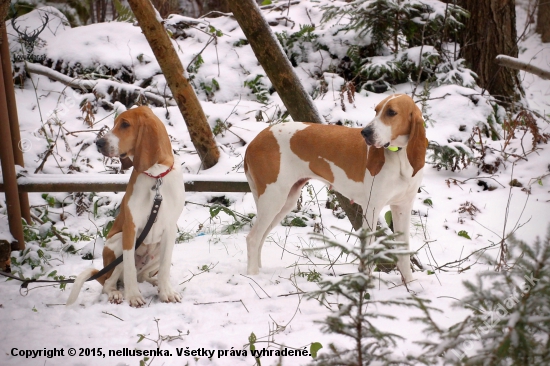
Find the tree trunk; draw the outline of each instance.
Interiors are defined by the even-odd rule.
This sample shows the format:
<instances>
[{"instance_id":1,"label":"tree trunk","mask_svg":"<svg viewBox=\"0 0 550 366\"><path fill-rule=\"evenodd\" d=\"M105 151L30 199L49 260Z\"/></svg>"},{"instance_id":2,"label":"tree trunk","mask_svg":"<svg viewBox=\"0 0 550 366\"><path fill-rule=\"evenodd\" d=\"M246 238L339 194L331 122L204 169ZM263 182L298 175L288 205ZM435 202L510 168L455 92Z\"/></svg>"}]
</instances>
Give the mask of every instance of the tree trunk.
<instances>
[{"instance_id":1,"label":"tree trunk","mask_svg":"<svg viewBox=\"0 0 550 366\"><path fill-rule=\"evenodd\" d=\"M187 125L191 139L200 158L204 169L208 169L216 164L219 158L219 151L203 110L197 97L190 83L184 76L184 69L167 33L163 26L156 18L156 12L149 0L128 0L129 4L148 42L152 49L174 97Z\"/></svg>"},{"instance_id":2,"label":"tree trunk","mask_svg":"<svg viewBox=\"0 0 550 366\"><path fill-rule=\"evenodd\" d=\"M510 105L519 99L524 93L516 70L499 67L495 58L500 54L518 58L516 23L515 6L515 0L460 0L458 4L468 10L471 16L467 22L463 36L461 53L470 67L478 76L478 85L485 89L501 103Z\"/></svg>"},{"instance_id":3,"label":"tree trunk","mask_svg":"<svg viewBox=\"0 0 550 366\"><path fill-rule=\"evenodd\" d=\"M322 118L318 112L310 96L304 89L291 64L266 21L263 17L257 3L253 0L228 0L229 7L241 27L257 58L282 100L292 118L296 121L322 123ZM354 229L358 230L362 225L362 207L356 203L352 204L347 198L336 192L340 204L346 213Z\"/></svg>"},{"instance_id":4,"label":"tree trunk","mask_svg":"<svg viewBox=\"0 0 550 366\"><path fill-rule=\"evenodd\" d=\"M546 43L550 42L550 1L546 0L539 0L539 4L537 20L536 32L540 34L542 42Z\"/></svg>"}]
</instances>

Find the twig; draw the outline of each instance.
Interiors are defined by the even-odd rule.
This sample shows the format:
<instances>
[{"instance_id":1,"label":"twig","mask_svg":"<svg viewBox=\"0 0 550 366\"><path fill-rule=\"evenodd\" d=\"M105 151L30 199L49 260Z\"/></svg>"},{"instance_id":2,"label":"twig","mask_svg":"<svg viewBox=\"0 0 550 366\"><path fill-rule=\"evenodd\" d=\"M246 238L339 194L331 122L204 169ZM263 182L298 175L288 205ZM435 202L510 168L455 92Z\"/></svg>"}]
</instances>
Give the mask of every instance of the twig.
<instances>
[{"instance_id":1,"label":"twig","mask_svg":"<svg viewBox=\"0 0 550 366\"><path fill-rule=\"evenodd\" d=\"M208 272L212 269L216 267L219 262L218 261L215 265L210 264L207 269L203 270L200 272L196 274L191 271L189 269L189 273L190 271L192 275L188 280L186 280L179 284L180 285L190 281L195 277L206 272Z\"/></svg>"},{"instance_id":2,"label":"twig","mask_svg":"<svg viewBox=\"0 0 550 366\"><path fill-rule=\"evenodd\" d=\"M249 283L250 286L253 290L259 299L261 300L264 298L261 298L253 286Z\"/></svg>"},{"instance_id":3,"label":"twig","mask_svg":"<svg viewBox=\"0 0 550 366\"><path fill-rule=\"evenodd\" d=\"M102 311L103 314L104 312L104 314L112 316L120 320L120 321L124 321L123 319L106 311Z\"/></svg>"},{"instance_id":4,"label":"twig","mask_svg":"<svg viewBox=\"0 0 550 366\"><path fill-rule=\"evenodd\" d=\"M494 178L492 176L490 177L481 177L469 178L462 181L455 179L453 179L454 182L458 182L462 184L466 184L464 183L470 180L477 179L475 180L485 179L489 179L493 180L502 187L505 188L505 186L503 185Z\"/></svg>"},{"instance_id":5,"label":"twig","mask_svg":"<svg viewBox=\"0 0 550 366\"><path fill-rule=\"evenodd\" d=\"M40 165L35 169L34 174L36 174L42 170L46 161L51 154L53 153L53 149L56 144L55 142L54 144L50 145Z\"/></svg>"},{"instance_id":6,"label":"twig","mask_svg":"<svg viewBox=\"0 0 550 366\"><path fill-rule=\"evenodd\" d=\"M186 68L187 73L188 72L191 72L190 67L195 61L203 52L216 38L216 36L211 34L210 35L211 37L206 44L200 51L200 52L195 55Z\"/></svg>"},{"instance_id":7,"label":"twig","mask_svg":"<svg viewBox=\"0 0 550 366\"><path fill-rule=\"evenodd\" d=\"M307 294L307 292L305 292L301 291L301 292L290 293L286 294L277 295L277 297L284 297L296 295L300 295Z\"/></svg>"},{"instance_id":8,"label":"twig","mask_svg":"<svg viewBox=\"0 0 550 366\"><path fill-rule=\"evenodd\" d=\"M248 313L249 313L249 311L242 300L242 299L238 300L231 300L212 302L205 302L201 303L195 302L194 305L206 305L224 303L235 303L240 302Z\"/></svg>"},{"instance_id":9,"label":"twig","mask_svg":"<svg viewBox=\"0 0 550 366\"><path fill-rule=\"evenodd\" d=\"M460 265L466 261L472 256L482 251L485 251L498 245L497 243L492 243L492 244L483 248L477 250L471 253L467 256L462 259L461 259L446 263L433 269L434 271L438 270L442 270L446 267L455 264ZM476 261L477 263L477 258Z\"/></svg>"},{"instance_id":10,"label":"twig","mask_svg":"<svg viewBox=\"0 0 550 366\"><path fill-rule=\"evenodd\" d=\"M249 277L242 274L239 275L246 278L247 278L253 281L270 299L272 297L257 283L254 279Z\"/></svg>"}]
</instances>

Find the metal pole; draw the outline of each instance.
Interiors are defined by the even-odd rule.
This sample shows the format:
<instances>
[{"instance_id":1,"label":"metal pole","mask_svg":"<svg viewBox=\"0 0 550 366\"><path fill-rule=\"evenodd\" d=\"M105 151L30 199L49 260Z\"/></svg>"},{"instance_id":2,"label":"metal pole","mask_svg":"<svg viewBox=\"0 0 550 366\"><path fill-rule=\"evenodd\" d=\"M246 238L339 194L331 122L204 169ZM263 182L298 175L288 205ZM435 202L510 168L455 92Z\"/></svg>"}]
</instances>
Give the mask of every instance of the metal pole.
<instances>
[{"instance_id":1,"label":"metal pole","mask_svg":"<svg viewBox=\"0 0 550 366\"><path fill-rule=\"evenodd\" d=\"M10 232L19 243L11 249L16 250L23 250L25 247L21 212L15 168L15 164L12 141L8 136L12 136L10 129L8 108L6 96L3 72L0 72L0 136L2 136L2 142L0 145L0 156L3 178L6 192L5 196L6 200L8 217ZM0 68L2 68L2 63L0 63Z\"/></svg>"},{"instance_id":2,"label":"metal pole","mask_svg":"<svg viewBox=\"0 0 550 366\"><path fill-rule=\"evenodd\" d=\"M2 40L0 46L0 56L2 67L5 88L9 119L13 152L15 164L24 167L24 160L21 148L21 141L19 124L16 103L15 92L12 77L12 73L8 40L7 36L6 27L3 27L1 36ZM20 207L22 215L28 224L32 223L31 219L28 193L19 191L19 195Z\"/></svg>"}]
</instances>

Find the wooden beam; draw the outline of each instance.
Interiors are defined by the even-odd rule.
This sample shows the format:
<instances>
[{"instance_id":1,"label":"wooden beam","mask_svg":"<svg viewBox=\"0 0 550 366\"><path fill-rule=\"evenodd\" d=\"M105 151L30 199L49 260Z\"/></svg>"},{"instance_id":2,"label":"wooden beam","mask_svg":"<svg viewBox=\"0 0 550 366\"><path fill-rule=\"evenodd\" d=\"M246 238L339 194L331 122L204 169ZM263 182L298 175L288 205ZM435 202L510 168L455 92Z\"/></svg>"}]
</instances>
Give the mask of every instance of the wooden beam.
<instances>
[{"instance_id":1,"label":"wooden beam","mask_svg":"<svg viewBox=\"0 0 550 366\"><path fill-rule=\"evenodd\" d=\"M126 174L30 174L19 178L17 182L20 191L25 192L118 192L125 191L130 176ZM250 192L250 188L247 181L243 180L242 174L231 174L226 176L224 181L212 180L212 177L197 175L184 174L185 190L189 192ZM0 179L0 192L4 192L6 188L4 182Z\"/></svg>"},{"instance_id":2,"label":"wooden beam","mask_svg":"<svg viewBox=\"0 0 550 366\"><path fill-rule=\"evenodd\" d=\"M19 184L18 188L20 192L96 192L120 192L126 190L127 183L80 183L71 182L67 183L37 183ZM185 191L190 192L250 192L250 188L247 182L231 182L209 181L200 181L196 182L189 182L185 183ZM0 183L0 192L5 192L5 187L3 183Z\"/></svg>"}]
</instances>

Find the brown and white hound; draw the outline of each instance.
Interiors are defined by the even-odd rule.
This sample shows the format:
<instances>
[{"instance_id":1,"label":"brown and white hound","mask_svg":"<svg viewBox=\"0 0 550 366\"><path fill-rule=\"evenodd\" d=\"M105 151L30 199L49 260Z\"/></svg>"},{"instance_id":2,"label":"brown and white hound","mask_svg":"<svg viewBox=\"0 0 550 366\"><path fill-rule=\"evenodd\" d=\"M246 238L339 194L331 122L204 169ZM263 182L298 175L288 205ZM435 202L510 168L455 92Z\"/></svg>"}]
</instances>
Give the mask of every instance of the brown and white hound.
<instances>
[{"instance_id":1,"label":"brown and white hound","mask_svg":"<svg viewBox=\"0 0 550 366\"><path fill-rule=\"evenodd\" d=\"M427 144L424 123L421 112L409 95L397 94L387 97L375 107L376 117L363 129L332 125L324 125L298 122L277 124L262 131L247 147L244 162L244 169L257 206L257 219L247 238L247 274L258 274L261 266L261 252L263 244L271 229L279 223L295 206L302 188L309 179L318 179L333 187L351 200L361 205L364 211L364 227L374 230L382 208L387 205L391 207L395 232L402 233L401 240L409 243L409 227L413 202L422 180ZM401 255L397 265L406 282L413 280L409 255Z\"/></svg>"},{"instance_id":2,"label":"brown and white hound","mask_svg":"<svg viewBox=\"0 0 550 366\"><path fill-rule=\"evenodd\" d=\"M181 295L174 291L170 283L170 272L172 252L177 233L177 221L183 209L185 197L183 177L179 163L173 153L169 137L164 125L148 107L139 107L124 112L117 117L112 130L96 142L99 151L105 156L130 159L134 167L120 208L120 212L108 234L103 253L103 262L105 267L122 254L124 262L98 280L112 303L121 303L125 297L131 306L138 307L146 304L138 289L138 282L147 281L158 287L159 297L162 302L181 302ZM159 190L164 202L161 206L155 223L139 248L135 250L134 243L146 224L156 192L154 187L159 177L163 180ZM99 270L91 268L81 273L75 281L66 305L74 304L84 282ZM117 287L117 283L120 278L124 283L124 297Z\"/></svg>"}]
</instances>

